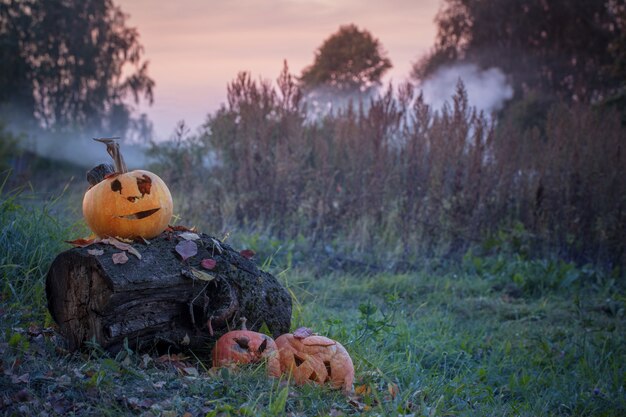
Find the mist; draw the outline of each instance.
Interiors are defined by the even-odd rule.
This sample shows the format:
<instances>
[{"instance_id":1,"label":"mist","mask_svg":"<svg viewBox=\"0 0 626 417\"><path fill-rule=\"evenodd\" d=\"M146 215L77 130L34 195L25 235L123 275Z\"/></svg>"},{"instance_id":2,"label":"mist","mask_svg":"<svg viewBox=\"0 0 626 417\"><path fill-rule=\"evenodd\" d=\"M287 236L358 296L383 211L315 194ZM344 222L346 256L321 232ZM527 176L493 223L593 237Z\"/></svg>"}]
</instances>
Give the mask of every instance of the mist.
<instances>
[{"instance_id":1,"label":"mist","mask_svg":"<svg viewBox=\"0 0 626 417\"><path fill-rule=\"evenodd\" d=\"M27 145L26 150L29 150L40 156L55 160L68 162L86 168L91 168L101 163L112 163L112 159L108 154L104 145L96 142L89 136L70 136L64 139L50 138L40 135L26 141ZM122 154L129 169L134 169L145 167L148 162L144 146L133 144L125 143L121 140L120 145Z\"/></svg>"},{"instance_id":2,"label":"mist","mask_svg":"<svg viewBox=\"0 0 626 417\"><path fill-rule=\"evenodd\" d=\"M20 138L18 145L21 151L31 153L40 157L55 161L69 163L84 168L89 169L101 163L113 163L103 144L93 141L93 137L109 137L117 135L104 132L87 131L75 132L70 131L62 132L49 132L37 127L25 128L23 124L9 123L6 128ZM148 164L149 160L146 154L147 147L121 138L120 143L122 153L129 169L134 169L144 167Z\"/></svg>"},{"instance_id":3,"label":"mist","mask_svg":"<svg viewBox=\"0 0 626 417\"><path fill-rule=\"evenodd\" d=\"M370 99L375 97L378 92L378 88L373 87L369 88L364 91L359 90L338 92L332 88L326 87L319 87L312 90L305 95L304 100L306 107L306 117L308 122L315 122L320 120L327 116L341 112L346 111L351 104L354 110L358 110L360 105L365 111L368 109Z\"/></svg>"},{"instance_id":4,"label":"mist","mask_svg":"<svg viewBox=\"0 0 626 417\"><path fill-rule=\"evenodd\" d=\"M475 64L464 64L441 68L432 76L422 82L420 86L423 93L424 101L436 110L441 110L446 102L450 102L455 93L459 79L463 82L467 92L469 104L480 111L490 114L501 109L507 100L513 98L513 89L507 80L505 75L499 68L490 68L486 70L480 70Z\"/></svg>"}]
</instances>

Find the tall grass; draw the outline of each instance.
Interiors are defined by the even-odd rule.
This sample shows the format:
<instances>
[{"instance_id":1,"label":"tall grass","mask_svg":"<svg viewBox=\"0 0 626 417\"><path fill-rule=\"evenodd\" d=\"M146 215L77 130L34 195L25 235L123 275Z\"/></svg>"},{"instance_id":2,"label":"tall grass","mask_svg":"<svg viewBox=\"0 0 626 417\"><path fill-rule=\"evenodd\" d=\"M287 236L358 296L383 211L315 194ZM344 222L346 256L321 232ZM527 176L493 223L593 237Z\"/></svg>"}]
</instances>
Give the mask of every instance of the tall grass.
<instances>
[{"instance_id":1,"label":"tall grass","mask_svg":"<svg viewBox=\"0 0 626 417\"><path fill-rule=\"evenodd\" d=\"M283 239L304 236L317 249L341 242L362 257L391 252L396 259L413 262L421 256L461 256L471 247L508 247L527 255L554 254L579 261L623 265L626 260L626 153L624 149L626 133L617 114L588 107L555 103L542 107L531 101L515 105L495 122L472 109L462 83L446 108L435 112L410 85L387 90L367 103L356 103L316 120L309 119L298 88L286 69L279 78L276 87L265 81L257 82L244 72L228 86L228 104L209 117L201 133L190 138L154 149L160 160L159 170L173 185L184 217L215 232L249 225L262 228ZM532 118L539 108L539 118Z\"/></svg>"},{"instance_id":2,"label":"tall grass","mask_svg":"<svg viewBox=\"0 0 626 417\"><path fill-rule=\"evenodd\" d=\"M51 212L60 197L41 203L29 204L29 200L37 197L29 189L24 187L14 190L5 189L10 174L5 173L0 188L0 293L3 300L11 307L32 309L40 312L46 306L45 286L43 285L48 268L55 256L66 246L63 242L71 238L76 228Z\"/></svg>"}]
</instances>

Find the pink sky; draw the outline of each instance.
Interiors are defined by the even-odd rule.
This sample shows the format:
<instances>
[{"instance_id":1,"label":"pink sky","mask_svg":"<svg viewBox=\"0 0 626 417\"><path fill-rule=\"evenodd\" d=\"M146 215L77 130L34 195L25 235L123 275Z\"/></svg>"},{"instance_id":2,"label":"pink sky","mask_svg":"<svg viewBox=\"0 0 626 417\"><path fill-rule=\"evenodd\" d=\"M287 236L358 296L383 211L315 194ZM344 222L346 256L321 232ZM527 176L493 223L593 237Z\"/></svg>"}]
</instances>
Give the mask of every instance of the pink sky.
<instances>
[{"instance_id":1,"label":"pink sky","mask_svg":"<svg viewBox=\"0 0 626 417\"><path fill-rule=\"evenodd\" d=\"M141 42L145 48L145 58L150 61L149 74L156 82L155 101L152 107L141 106L154 123L157 141L171 136L177 121L183 119L194 130L226 100L226 85L241 71L250 71L255 79L275 80L282 68L282 62L286 59L293 74L299 75L302 69L313 62L315 50L342 25L352 23L371 32L382 44L394 66L384 81L392 80L396 84L406 79L414 62L432 46L435 36L434 17L440 6L440 0L223 0L185 0L167 1L141 0L115 0L116 4L129 14L128 25L138 28Z\"/></svg>"}]
</instances>

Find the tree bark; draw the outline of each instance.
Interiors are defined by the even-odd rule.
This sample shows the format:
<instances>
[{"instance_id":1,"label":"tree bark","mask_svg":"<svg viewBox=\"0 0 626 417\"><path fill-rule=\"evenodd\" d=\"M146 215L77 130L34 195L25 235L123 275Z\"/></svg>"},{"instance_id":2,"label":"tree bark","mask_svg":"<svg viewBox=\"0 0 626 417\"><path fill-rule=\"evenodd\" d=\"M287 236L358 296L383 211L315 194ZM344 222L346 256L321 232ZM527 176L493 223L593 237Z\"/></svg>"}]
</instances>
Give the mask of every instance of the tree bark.
<instances>
[{"instance_id":1,"label":"tree bark","mask_svg":"<svg viewBox=\"0 0 626 417\"><path fill-rule=\"evenodd\" d=\"M115 264L111 256L121 250L108 244L98 243L82 248L74 248L59 254L53 262L47 274L46 289L49 309L67 343L69 350L76 350L92 339L107 350L115 352L123 348L126 340L130 348L168 347L198 349L209 348L217 338L231 329L238 328L240 319L245 316L249 330L258 330L265 324L274 337L289 331L292 306L290 295L274 276L258 269L254 262L241 255L229 246L205 234L196 242L198 254L183 261L174 248L183 240L179 232L168 231L146 243L136 243L132 245L141 254L141 260L129 253L127 263ZM213 258L217 264L211 271L201 267L201 259ZM104 250L101 255L89 254L90 249Z\"/></svg>"}]
</instances>

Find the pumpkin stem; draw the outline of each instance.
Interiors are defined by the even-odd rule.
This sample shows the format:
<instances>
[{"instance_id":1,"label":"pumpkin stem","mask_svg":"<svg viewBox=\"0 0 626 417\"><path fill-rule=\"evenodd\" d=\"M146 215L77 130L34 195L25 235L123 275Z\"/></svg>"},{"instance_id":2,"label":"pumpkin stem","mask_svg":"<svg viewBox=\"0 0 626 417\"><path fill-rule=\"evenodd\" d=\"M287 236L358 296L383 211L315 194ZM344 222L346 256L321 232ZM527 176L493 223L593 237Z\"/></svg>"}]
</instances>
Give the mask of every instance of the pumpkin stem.
<instances>
[{"instance_id":1,"label":"pumpkin stem","mask_svg":"<svg viewBox=\"0 0 626 417\"><path fill-rule=\"evenodd\" d=\"M243 317L240 319L241 323L241 330L247 330L247 326L246 325L247 319L244 317Z\"/></svg>"},{"instance_id":2,"label":"pumpkin stem","mask_svg":"<svg viewBox=\"0 0 626 417\"><path fill-rule=\"evenodd\" d=\"M115 137L111 138L93 138L93 140L106 144L107 151L112 158L114 162L115 168L115 172L119 174L123 174L128 172L128 170L122 155L120 151L119 143L115 140L120 138L119 137Z\"/></svg>"},{"instance_id":3,"label":"pumpkin stem","mask_svg":"<svg viewBox=\"0 0 626 417\"><path fill-rule=\"evenodd\" d=\"M87 172L87 181L89 182L90 186L94 186L106 178L107 176L115 173L115 169L112 165L108 164L100 164Z\"/></svg>"}]
</instances>

